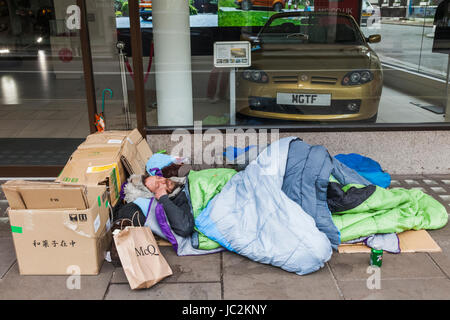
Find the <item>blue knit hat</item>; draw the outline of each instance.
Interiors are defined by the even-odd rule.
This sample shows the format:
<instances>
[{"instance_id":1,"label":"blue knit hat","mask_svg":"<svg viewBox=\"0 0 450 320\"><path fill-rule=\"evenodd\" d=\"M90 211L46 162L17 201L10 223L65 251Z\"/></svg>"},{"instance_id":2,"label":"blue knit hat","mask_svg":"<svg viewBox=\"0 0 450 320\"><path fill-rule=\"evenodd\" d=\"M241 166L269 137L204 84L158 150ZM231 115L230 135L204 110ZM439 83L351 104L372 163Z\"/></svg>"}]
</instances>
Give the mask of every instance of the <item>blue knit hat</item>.
<instances>
[{"instance_id":1,"label":"blue knit hat","mask_svg":"<svg viewBox=\"0 0 450 320\"><path fill-rule=\"evenodd\" d=\"M166 154L158 153L157 154L153 154L151 158L148 161L146 165L146 171L151 175L156 175L154 174L158 171L157 169L161 170L166 167L172 164L176 159L175 157Z\"/></svg>"}]
</instances>

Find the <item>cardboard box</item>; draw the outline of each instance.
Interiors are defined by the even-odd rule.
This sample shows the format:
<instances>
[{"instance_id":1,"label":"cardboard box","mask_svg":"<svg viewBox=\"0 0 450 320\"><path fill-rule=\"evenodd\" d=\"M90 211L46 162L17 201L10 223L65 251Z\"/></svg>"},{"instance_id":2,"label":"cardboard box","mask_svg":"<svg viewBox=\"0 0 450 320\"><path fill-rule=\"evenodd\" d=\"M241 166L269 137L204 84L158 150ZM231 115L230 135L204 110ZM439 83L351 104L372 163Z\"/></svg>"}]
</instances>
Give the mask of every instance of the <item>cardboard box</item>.
<instances>
[{"instance_id":1,"label":"cardboard box","mask_svg":"<svg viewBox=\"0 0 450 320\"><path fill-rule=\"evenodd\" d=\"M50 183L46 184L26 181L10 181L2 186L10 206L8 212L19 269L21 275L63 275L75 273L82 275L94 275L98 274L104 260L105 254L111 244L110 219L109 215L110 211L107 202L106 186L68 186L57 183ZM34 189L36 194L57 196L62 196L56 207L50 208L41 208L49 201L35 197L28 197L29 192ZM66 198L71 194L77 194L76 198L70 199ZM61 207L65 202L69 208ZM25 201L24 194L29 198Z\"/></svg>"},{"instance_id":2,"label":"cardboard box","mask_svg":"<svg viewBox=\"0 0 450 320\"><path fill-rule=\"evenodd\" d=\"M146 140L142 136L137 129L130 131L106 131L89 135L83 143L74 152L56 181L66 183L70 183L90 185L106 185L108 190L111 204L114 206L117 202L120 196L120 190L127 177L127 174L145 174L145 164L151 156L152 152Z\"/></svg>"},{"instance_id":3,"label":"cardboard box","mask_svg":"<svg viewBox=\"0 0 450 320\"><path fill-rule=\"evenodd\" d=\"M442 252L442 250L436 242L432 238L429 233L425 230L409 230L398 234L399 241L401 253L430 252ZM342 244L338 246L338 253L371 253L371 248L362 243L356 243L354 244Z\"/></svg>"}]
</instances>

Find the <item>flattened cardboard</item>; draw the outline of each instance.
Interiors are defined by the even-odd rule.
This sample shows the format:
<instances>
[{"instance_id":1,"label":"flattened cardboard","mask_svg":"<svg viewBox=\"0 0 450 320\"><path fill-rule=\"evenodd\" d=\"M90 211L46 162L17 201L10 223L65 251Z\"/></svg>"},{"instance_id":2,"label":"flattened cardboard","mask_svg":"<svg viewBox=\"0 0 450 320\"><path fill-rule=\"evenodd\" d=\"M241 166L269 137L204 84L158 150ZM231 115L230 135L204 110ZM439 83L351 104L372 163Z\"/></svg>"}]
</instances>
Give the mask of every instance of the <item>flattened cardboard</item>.
<instances>
[{"instance_id":1,"label":"flattened cardboard","mask_svg":"<svg viewBox=\"0 0 450 320\"><path fill-rule=\"evenodd\" d=\"M99 273L106 252L111 242L111 233L108 229L109 209L106 204L106 186L92 186L87 188L87 197L89 204L89 209L83 210L57 209L16 210L10 209L8 211L19 269L21 275L61 275L70 274L74 271L80 272L81 275L95 275Z\"/></svg>"},{"instance_id":2,"label":"flattened cardboard","mask_svg":"<svg viewBox=\"0 0 450 320\"><path fill-rule=\"evenodd\" d=\"M406 231L400 234L399 233L401 251L406 253L411 252L442 252L442 250L438 244L437 244L426 230L420 230L416 231Z\"/></svg>"},{"instance_id":3,"label":"flattened cardboard","mask_svg":"<svg viewBox=\"0 0 450 320\"><path fill-rule=\"evenodd\" d=\"M64 208L87 209L88 205L86 197L86 187L79 185L65 185L52 182L44 183L32 181L16 180L11 180L3 185L3 190L9 203L10 208L15 209L41 209Z\"/></svg>"},{"instance_id":4,"label":"flattened cardboard","mask_svg":"<svg viewBox=\"0 0 450 320\"><path fill-rule=\"evenodd\" d=\"M401 253L429 252L442 252L442 250L436 242L432 238L429 233L425 230L410 230L398 234L401 251ZM371 248L362 243L358 243L356 244L342 244L338 246L338 253L371 253Z\"/></svg>"},{"instance_id":5,"label":"flattened cardboard","mask_svg":"<svg viewBox=\"0 0 450 320\"><path fill-rule=\"evenodd\" d=\"M172 246L172 244L166 240L156 235L154 235L156 241L159 247L160 246Z\"/></svg>"}]
</instances>

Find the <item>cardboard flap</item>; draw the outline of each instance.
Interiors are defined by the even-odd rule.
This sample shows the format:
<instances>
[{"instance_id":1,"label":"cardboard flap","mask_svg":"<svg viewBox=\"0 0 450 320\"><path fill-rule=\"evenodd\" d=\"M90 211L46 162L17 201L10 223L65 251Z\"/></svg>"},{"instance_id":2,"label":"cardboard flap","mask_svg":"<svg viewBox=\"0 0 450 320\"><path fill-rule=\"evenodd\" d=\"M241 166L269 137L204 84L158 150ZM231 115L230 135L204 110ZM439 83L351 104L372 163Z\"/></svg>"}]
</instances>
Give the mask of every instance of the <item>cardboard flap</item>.
<instances>
[{"instance_id":1,"label":"cardboard flap","mask_svg":"<svg viewBox=\"0 0 450 320\"><path fill-rule=\"evenodd\" d=\"M124 166L129 174L145 174L145 167L148 160L152 155L152 152L146 140L142 136L139 131L135 128L128 136L123 147L121 156L121 160Z\"/></svg>"},{"instance_id":2,"label":"cardboard flap","mask_svg":"<svg viewBox=\"0 0 450 320\"><path fill-rule=\"evenodd\" d=\"M145 138L141 135L138 129L135 129L131 131L130 130L126 138L127 141L132 144L136 145Z\"/></svg>"},{"instance_id":3,"label":"cardboard flap","mask_svg":"<svg viewBox=\"0 0 450 320\"><path fill-rule=\"evenodd\" d=\"M79 149L90 148L95 148L99 146L103 146L120 147L123 143L129 132L130 131L116 131L112 130L112 131L97 132L88 136L84 142L78 147Z\"/></svg>"},{"instance_id":4,"label":"cardboard flap","mask_svg":"<svg viewBox=\"0 0 450 320\"><path fill-rule=\"evenodd\" d=\"M88 208L88 204L86 196L86 187L79 185L65 185L60 183L50 182L45 183L32 181L17 180L15 181L9 181L2 186L11 209L46 209L69 208L73 208L82 210Z\"/></svg>"},{"instance_id":5,"label":"cardboard flap","mask_svg":"<svg viewBox=\"0 0 450 320\"><path fill-rule=\"evenodd\" d=\"M2 189L4 193L10 207L10 208L17 209L26 209L25 204L20 194L15 186L10 184L15 181L9 181L2 185Z\"/></svg>"},{"instance_id":6,"label":"cardboard flap","mask_svg":"<svg viewBox=\"0 0 450 320\"><path fill-rule=\"evenodd\" d=\"M25 188L20 191L24 204L27 209L45 209L68 208L79 210L83 210L88 208L88 205L85 192L85 188L80 186L68 187L61 186L61 188Z\"/></svg>"},{"instance_id":7,"label":"cardboard flap","mask_svg":"<svg viewBox=\"0 0 450 320\"><path fill-rule=\"evenodd\" d=\"M9 181L2 186L9 205L13 209L46 209L67 208L86 209L88 206L86 195L86 190L84 186L76 185L66 185L52 182L46 183L31 181L17 180Z\"/></svg>"}]
</instances>

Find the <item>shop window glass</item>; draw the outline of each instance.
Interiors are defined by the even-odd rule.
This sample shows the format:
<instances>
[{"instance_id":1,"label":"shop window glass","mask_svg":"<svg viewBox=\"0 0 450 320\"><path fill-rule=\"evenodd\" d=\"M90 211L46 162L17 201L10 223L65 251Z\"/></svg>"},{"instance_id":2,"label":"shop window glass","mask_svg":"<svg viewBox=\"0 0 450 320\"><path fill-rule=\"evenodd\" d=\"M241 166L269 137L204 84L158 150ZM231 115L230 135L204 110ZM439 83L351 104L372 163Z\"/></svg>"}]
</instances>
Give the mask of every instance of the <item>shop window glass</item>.
<instances>
[{"instance_id":1,"label":"shop window glass","mask_svg":"<svg viewBox=\"0 0 450 320\"><path fill-rule=\"evenodd\" d=\"M0 138L82 138L89 134L89 126L79 32L76 28L70 28L73 22L70 18L73 13L69 8L77 3L73 0L0 0Z\"/></svg>"},{"instance_id":2,"label":"shop window glass","mask_svg":"<svg viewBox=\"0 0 450 320\"><path fill-rule=\"evenodd\" d=\"M203 125L253 125L290 126L359 123L441 123L446 121L448 54L433 51L436 28L434 16L440 0L421 1L327 0L186 0L189 19L190 49L190 84L192 88L192 121L203 121ZM85 136L89 131L79 30L67 28L68 7L77 4L72 0L56 1L0 0L0 77L3 128L0 133L6 136L64 137ZM91 42L98 109L105 108L107 129L123 129L136 126L136 113L128 2L119 0L87 1L88 20ZM166 90L175 97L181 92L173 84L158 84L155 65L157 44L154 40L154 1L140 1L145 97L148 127L178 126L177 120L161 122L162 101L158 101L158 93ZM220 68L213 58L214 43L221 41L251 41L251 67ZM123 67L118 43L123 42Z\"/></svg>"}]
</instances>

